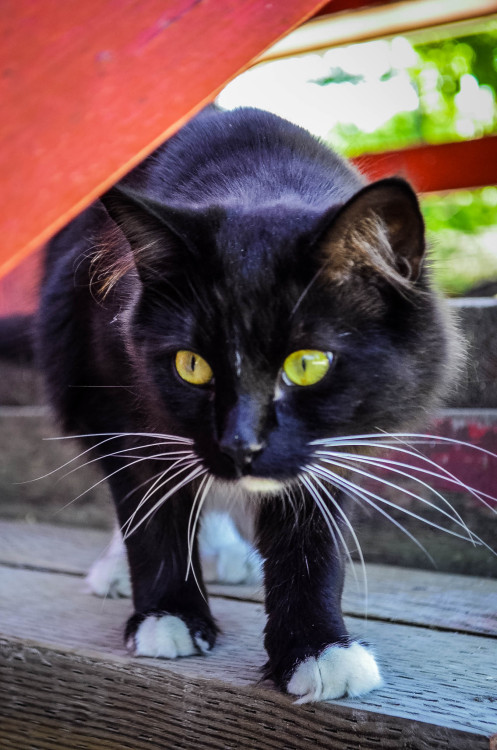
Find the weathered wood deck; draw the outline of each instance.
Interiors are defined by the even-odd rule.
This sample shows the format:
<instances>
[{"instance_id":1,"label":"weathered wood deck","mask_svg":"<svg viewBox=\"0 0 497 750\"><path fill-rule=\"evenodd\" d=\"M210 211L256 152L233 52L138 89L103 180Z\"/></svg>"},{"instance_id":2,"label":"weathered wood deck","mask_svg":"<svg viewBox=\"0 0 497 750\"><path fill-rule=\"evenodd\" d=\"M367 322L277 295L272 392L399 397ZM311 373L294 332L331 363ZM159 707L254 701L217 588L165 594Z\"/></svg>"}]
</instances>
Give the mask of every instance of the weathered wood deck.
<instances>
[{"instance_id":1,"label":"weathered wood deck","mask_svg":"<svg viewBox=\"0 0 497 750\"><path fill-rule=\"evenodd\" d=\"M264 616L259 594L253 587L211 586L212 609L224 631L214 652L208 656L166 661L130 658L122 644L122 625L131 608L128 600L101 600L86 593L83 575L108 542L105 532L2 521L0 525L0 749L11 750L186 748L303 748L441 748L466 750L497 749L497 582L493 580L369 565L368 620L364 620L365 597L350 575L344 605L351 632L367 639L374 647L383 669L384 687L363 698L299 707L260 678L259 670L265 659L262 643Z\"/></svg>"}]
</instances>

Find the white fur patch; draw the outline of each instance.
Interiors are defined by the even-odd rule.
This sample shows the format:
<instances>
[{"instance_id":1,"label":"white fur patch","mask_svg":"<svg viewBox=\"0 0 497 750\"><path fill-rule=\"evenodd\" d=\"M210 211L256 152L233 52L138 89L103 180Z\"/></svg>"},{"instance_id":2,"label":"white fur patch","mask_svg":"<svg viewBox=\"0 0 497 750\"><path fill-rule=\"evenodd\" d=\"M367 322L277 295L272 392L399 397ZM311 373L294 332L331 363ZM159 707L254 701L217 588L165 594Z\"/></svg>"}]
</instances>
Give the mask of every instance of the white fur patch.
<instances>
[{"instance_id":1,"label":"white fur patch","mask_svg":"<svg viewBox=\"0 0 497 750\"><path fill-rule=\"evenodd\" d=\"M246 491L259 494L277 494L281 493L285 486L281 481L269 478L251 476L247 475L238 480L237 484Z\"/></svg>"},{"instance_id":2,"label":"white fur patch","mask_svg":"<svg viewBox=\"0 0 497 750\"><path fill-rule=\"evenodd\" d=\"M127 647L134 655L139 656L174 659L174 658L198 654L198 650L204 653L210 650L209 644L197 634L193 640L187 625L178 617L171 615L150 615L143 620L133 637L128 640Z\"/></svg>"},{"instance_id":3,"label":"white fur patch","mask_svg":"<svg viewBox=\"0 0 497 750\"><path fill-rule=\"evenodd\" d=\"M228 513L215 511L210 511L203 516L199 537L199 546L204 577L207 582L217 582L230 584L249 583L259 583L262 578L262 564L260 555L242 538Z\"/></svg>"},{"instance_id":4,"label":"white fur patch","mask_svg":"<svg viewBox=\"0 0 497 750\"><path fill-rule=\"evenodd\" d=\"M116 527L109 548L105 554L92 565L86 578L86 582L92 593L98 596L114 598L131 596L131 585L126 552L120 529Z\"/></svg>"},{"instance_id":5,"label":"white fur patch","mask_svg":"<svg viewBox=\"0 0 497 750\"><path fill-rule=\"evenodd\" d=\"M358 643L352 643L349 647L337 646L329 646L317 657L312 657L305 660L298 665L287 686L288 693L299 696L298 704L337 698L345 696L355 697L366 693L380 686L382 682L378 667L374 657L368 649Z\"/></svg>"}]
</instances>

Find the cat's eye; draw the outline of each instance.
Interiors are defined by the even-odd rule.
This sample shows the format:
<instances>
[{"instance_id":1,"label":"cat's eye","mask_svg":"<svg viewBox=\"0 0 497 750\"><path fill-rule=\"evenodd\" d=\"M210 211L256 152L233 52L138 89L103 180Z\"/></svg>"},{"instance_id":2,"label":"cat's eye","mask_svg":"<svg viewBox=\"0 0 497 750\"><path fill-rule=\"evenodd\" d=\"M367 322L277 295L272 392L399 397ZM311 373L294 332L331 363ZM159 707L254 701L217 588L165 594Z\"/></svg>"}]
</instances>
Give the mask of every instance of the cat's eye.
<instances>
[{"instance_id":1,"label":"cat's eye","mask_svg":"<svg viewBox=\"0 0 497 750\"><path fill-rule=\"evenodd\" d=\"M307 386L315 384L322 380L329 370L332 362L333 356L330 352L325 352L317 350L300 350L294 352L287 356L283 364L283 380L289 385Z\"/></svg>"},{"instance_id":2,"label":"cat's eye","mask_svg":"<svg viewBox=\"0 0 497 750\"><path fill-rule=\"evenodd\" d=\"M188 350L181 350L176 353L175 362L176 369L180 377L187 382L194 385L206 385L212 381L213 377L213 372L206 360L196 353Z\"/></svg>"}]
</instances>

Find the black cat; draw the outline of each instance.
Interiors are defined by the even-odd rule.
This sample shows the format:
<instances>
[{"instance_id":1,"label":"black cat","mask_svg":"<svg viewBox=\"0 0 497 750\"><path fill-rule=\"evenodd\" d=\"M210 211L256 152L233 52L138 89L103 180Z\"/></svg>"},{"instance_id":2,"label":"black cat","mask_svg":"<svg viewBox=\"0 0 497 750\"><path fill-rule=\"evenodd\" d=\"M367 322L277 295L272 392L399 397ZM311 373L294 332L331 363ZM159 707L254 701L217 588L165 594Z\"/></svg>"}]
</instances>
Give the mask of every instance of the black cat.
<instances>
[{"instance_id":1,"label":"black cat","mask_svg":"<svg viewBox=\"0 0 497 750\"><path fill-rule=\"evenodd\" d=\"M378 668L366 645L350 640L341 613L348 486L346 460L331 462L322 448L361 453L368 436L411 427L436 397L449 361L450 328L431 285L424 257L424 226L415 194L403 179L387 179L370 185L344 161L302 129L263 111L243 109L228 114L207 109L59 234L49 245L38 325L38 350L51 402L68 432L78 435L97 452L112 489L119 522L125 534L135 610L126 627L126 641L135 654L170 657L207 652L215 645L217 628L209 610L200 574L195 529L206 495L233 490L236 502L250 502L256 515L256 542L263 559L267 620L264 642L268 653L267 673L281 688L308 701L364 693L381 683Z\"/></svg>"}]
</instances>

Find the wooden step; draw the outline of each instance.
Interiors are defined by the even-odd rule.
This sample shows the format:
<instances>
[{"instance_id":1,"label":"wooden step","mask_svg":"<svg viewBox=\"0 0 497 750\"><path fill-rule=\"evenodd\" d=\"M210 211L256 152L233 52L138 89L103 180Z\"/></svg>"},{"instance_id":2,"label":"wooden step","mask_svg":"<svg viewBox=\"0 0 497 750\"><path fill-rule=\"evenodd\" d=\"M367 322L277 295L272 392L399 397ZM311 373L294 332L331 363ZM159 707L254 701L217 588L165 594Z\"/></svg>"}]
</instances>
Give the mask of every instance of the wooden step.
<instances>
[{"instance_id":1,"label":"wooden step","mask_svg":"<svg viewBox=\"0 0 497 750\"><path fill-rule=\"evenodd\" d=\"M264 612L253 589L218 587L211 592L212 609L224 632L212 655L168 661L130 658L122 646L122 626L131 609L128 600L102 600L87 594L82 573L107 542L101 532L4 522L0 524L0 745L3 750L57 750L61 748L91 750L140 750L144 748L202 748L293 749L307 747L341 749L360 748L494 750L497 746L497 581L371 566L369 577L368 620L363 619L364 596L354 593L354 581L348 583L345 603L350 631L368 640L374 647L383 670L384 686L364 698L298 706L267 682L260 682L260 669L265 659L262 643Z\"/></svg>"}]
</instances>

